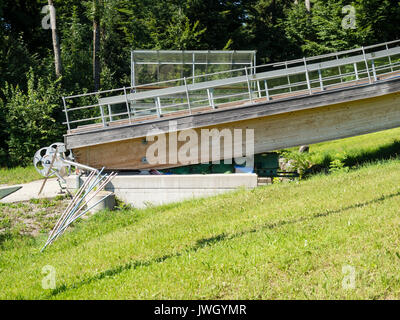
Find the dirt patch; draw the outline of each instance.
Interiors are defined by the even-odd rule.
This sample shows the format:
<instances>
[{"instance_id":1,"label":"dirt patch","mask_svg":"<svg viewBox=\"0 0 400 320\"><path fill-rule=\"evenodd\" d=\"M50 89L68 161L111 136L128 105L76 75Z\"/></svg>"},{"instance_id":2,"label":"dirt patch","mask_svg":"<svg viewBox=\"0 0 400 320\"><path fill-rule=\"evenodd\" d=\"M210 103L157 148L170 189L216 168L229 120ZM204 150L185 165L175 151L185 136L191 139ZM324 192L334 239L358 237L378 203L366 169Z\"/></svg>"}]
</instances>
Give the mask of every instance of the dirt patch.
<instances>
[{"instance_id":1,"label":"dirt patch","mask_svg":"<svg viewBox=\"0 0 400 320\"><path fill-rule=\"evenodd\" d=\"M59 217L68 205L70 199L64 196L59 196L52 199L33 199L29 201L8 204L6 203L0 203L0 235L3 233L10 232L15 234L36 236L42 232L47 232L51 230Z\"/></svg>"}]
</instances>

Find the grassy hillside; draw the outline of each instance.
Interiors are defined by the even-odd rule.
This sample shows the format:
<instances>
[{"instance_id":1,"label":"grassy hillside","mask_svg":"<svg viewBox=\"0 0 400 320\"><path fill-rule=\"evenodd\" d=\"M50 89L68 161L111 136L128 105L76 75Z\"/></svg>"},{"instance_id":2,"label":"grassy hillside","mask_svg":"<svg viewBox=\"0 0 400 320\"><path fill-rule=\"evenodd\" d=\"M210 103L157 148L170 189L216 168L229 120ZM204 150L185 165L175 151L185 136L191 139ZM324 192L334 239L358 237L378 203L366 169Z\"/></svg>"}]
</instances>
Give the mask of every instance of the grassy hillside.
<instances>
[{"instance_id":1,"label":"grassy hillside","mask_svg":"<svg viewBox=\"0 0 400 320\"><path fill-rule=\"evenodd\" d=\"M362 298L377 299L400 298L400 258L399 241L400 163L396 156L400 151L400 145L396 140L400 133L400 128L368 135L312 145L309 158L316 165L328 167L331 160L339 159L353 170L342 170L330 175L318 174L300 182L280 183L251 190L239 190L233 193L142 210L128 209L100 213L77 225L43 253L39 252L54 217L45 212L55 210L52 202L0 206L0 299L104 299L156 299L160 298L183 299L205 298L210 299L309 299ZM0 171L1 183L16 183L31 176L32 168ZM56 289L42 289L42 281L47 272L42 273L44 266L53 266L56 273ZM346 266L353 267L356 273L354 289L344 289L342 283L346 276ZM34 206L42 217L38 224L32 225L32 213L22 209ZM34 237L26 235L33 228L38 231L37 225L41 225L42 233ZM21 226L21 220L28 225Z\"/></svg>"},{"instance_id":2,"label":"grassy hillside","mask_svg":"<svg viewBox=\"0 0 400 320\"><path fill-rule=\"evenodd\" d=\"M0 168L0 185L6 184L9 185L27 183L33 181L38 180L43 178L36 170L33 165L32 166L24 167L19 167L7 169L8 168Z\"/></svg>"},{"instance_id":3,"label":"grassy hillside","mask_svg":"<svg viewBox=\"0 0 400 320\"><path fill-rule=\"evenodd\" d=\"M366 298L383 299L400 297L400 277L399 222L400 191L398 183L400 176L400 160L391 160L370 165L345 173L315 176L305 181L277 184L248 191L242 190L221 196L142 210L127 210L101 213L78 225L72 232L68 232L48 250L40 255L39 250L45 239L44 235L29 241L15 239L3 241L0 254L0 298L43 298L47 299L114 298L143 299L174 298L220 298L225 299L246 298L253 299ZM56 271L56 290L42 290L42 267L52 265ZM343 289L342 284L345 275L341 269L347 265L354 267L356 272L355 289Z\"/></svg>"},{"instance_id":4,"label":"grassy hillside","mask_svg":"<svg viewBox=\"0 0 400 320\"><path fill-rule=\"evenodd\" d=\"M365 162L369 162L377 160L388 159L400 155L400 128L396 128L390 130L382 131L370 134L332 141L315 144L310 146L310 153L309 157L311 162L318 167L328 168L331 161L336 160L342 161L344 165L351 167L356 166ZM297 150L297 148L292 148L291 151Z\"/></svg>"}]
</instances>

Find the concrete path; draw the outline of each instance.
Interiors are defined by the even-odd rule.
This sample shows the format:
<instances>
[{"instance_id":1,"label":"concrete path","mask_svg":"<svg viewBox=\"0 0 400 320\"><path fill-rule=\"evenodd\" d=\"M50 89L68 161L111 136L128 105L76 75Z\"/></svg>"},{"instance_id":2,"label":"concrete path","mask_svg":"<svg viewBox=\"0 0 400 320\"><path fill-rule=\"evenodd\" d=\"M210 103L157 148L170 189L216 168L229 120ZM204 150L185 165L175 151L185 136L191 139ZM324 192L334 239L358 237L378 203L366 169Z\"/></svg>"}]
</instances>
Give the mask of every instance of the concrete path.
<instances>
[{"instance_id":1,"label":"concrete path","mask_svg":"<svg viewBox=\"0 0 400 320\"><path fill-rule=\"evenodd\" d=\"M8 196L0 200L0 203L10 203L24 201L28 201L34 198L51 198L57 196L61 190L59 185L56 179L49 179L46 184L40 196L37 196L43 182L43 180L34 181L26 184L13 185L16 186L22 186L22 188ZM7 186L8 188L13 186Z\"/></svg>"}]
</instances>

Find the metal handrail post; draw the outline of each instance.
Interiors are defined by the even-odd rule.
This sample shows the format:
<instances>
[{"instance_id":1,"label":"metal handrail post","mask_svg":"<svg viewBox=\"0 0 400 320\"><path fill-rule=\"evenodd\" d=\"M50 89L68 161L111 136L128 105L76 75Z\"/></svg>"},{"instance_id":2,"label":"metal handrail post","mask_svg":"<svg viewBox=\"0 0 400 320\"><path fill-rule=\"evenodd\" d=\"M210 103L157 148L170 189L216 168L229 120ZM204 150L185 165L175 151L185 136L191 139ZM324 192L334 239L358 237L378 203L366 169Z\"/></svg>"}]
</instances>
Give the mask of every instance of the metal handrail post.
<instances>
[{"instance_id":1,"label":"metal handrail post","mask_svg":"<svg viewBox=\"0 0 400 320\"><path fill-rule=\"evenodd\" d=\"M195 81L195 75L196 77L195 70L195 54L193 51L192 56L192 76L193 74L192 82L194 85Z\"/></svg>"},{"instance_id":2,"label":"metal handrail post","mask_svg":"<svg viewBox=\"0 0 400 320\"><path fill-rule=\"evenodd\" d=\"M214 109L215 109L215 106L213 97L213 93L212 90L214 89L209 90L211 89L207 89L207 93L210 106Z\"/></svg>"},{"instance_id":3,"label":"metal handrail post","mask_svg":"<svg viewBox=\"0 0 400 320\"><path fill-rule=\"evenodd\" d=\"M157 115L160 119L161 115L161 108L159 102L160 104L160 100L158 96L157 98L154 98L156 108L157 114Z\"/></svg>"},{"instance_id":4,"label":"metal handrail post","mask_svg":"<svg viewBox=\"0 0 400 320\"><path fill-rule=\"evenodd\" d=\"M107 126L105 119L105 117L103 107L102 105L99 105L101 117L102 123L104 128L105 127Z\"/></svg>"},{"instance_id":5,"label":"metal handrail post","mask_svg":"<svg viewBox=\"0 0 400 320\"><path fill-rule=\"evenodd\" d=\"M395 71L393 69L391 57L392 56L388 55L389 63L391 66L391 72ZM388 51L389 50L388 45L386 42L386 50Z\"/></svg>"},{"instance_id":6,"label":"metal handrail post","mask_svg":"<svg viewBox=\"0 0 400 320\"><path fill-rule=\"evenodd\" d=\"M306 59L304 56L303 59L305 68L305 72L307 84L310 95L312 94L311 84L310 82L307 66Z\"/></svg>"},{"instance_id":7,"label":"metal handrail post","mask_svg":"<svg viewBox=\"0 0 400 320\"><path fill-rule=\"evenodd\" d=\"M184 82L186 94L187 99L187 103L190 115L191 113L192 115L192 112L190 102L189 92L187 84L186 77L184 77Z\"/></svg>"},{"instance_id":8,"label":"metal handrail post","mask_svg":"<svg viewBox=\"0 0 400 320\"><path fill-rule=\"evenodd\" d=\"M262 98L261 89L259 81L257 81L257 89L259 98Z\"/></svg>"},{"instance_id":9,"label":"metal handrail post","mask_svg":"<svg viewBox=\"0 0 400 320\"><path fill-rule=\"evenodd\" d=\"M268 102L270 99L269 93L268 91L268 87L267 80L264 80L265 90L266 94L266 98Z\"/></svg>"},{"instance_id":10,"label":"metal handrail post","mask_svg":"<svg viewBox=\"0 0 400 320\"><path fill-rule=\"evenodd\" d=\"M126 88L127 87L122 88L124 89L124 93L126 102L127 111L130 124L132 123L131 118L130 109L127 95Z\"/></svg>"},{"instance_id":11,"label":"metal handrail post","mask_svg":"<svg viewBox=\"0 0 400 320\"><path fill-rule=\"evenodd\" d=\"M161 118L162 115L162 111L161 98L159 97L157 97L158 113Z\"/></svg>"},{"instance_id":12,"label":"metal handrail post","mask_svg":"<svg viewBox=\"0 0 400 320\"><path fill-rule=\"evenodd\" d=\"M245 72L248 86L248 90L250 101L251 102L253 102L251 90L250 85L250 80L248 74L247 67L245 67Z\"/></svg>"},{"instance_id":13,"label":"metal handrail post","mask_svg":"<svg viewBox=\"0 0 400 320\"><path fill-rule=\"evenodd\" d=\"M287 78L289 87L289 91L292 92L291 83L289 75L287 74ZM287 69L288 67L287 62L285 62L285 66L286 72L287 73Z\"/></svg>"},{"instance_id":14,"label":"metal handrail post","mask_svg":"<svg viewBox=\"0 0 400 320\"><path fill-rule=\"evenodd\" d=\"M377 80L377 78L375 66L374 59L371 60L372 65L372 69L375 83Z\"/></svg>"},{"instance_id":15,"label":"metal handrail post","mask_svg":"<svg viewBox=\"0 0 400 320\"><path fill-rule=\"evenodd\" d=\"M369 83L372 83L370 74L369 69L368 62L366 56L364 47L362 47L362 50L365 63L366 67L366 70L368 75Z\"/></svg>"},{"instance_id":16,"label":"metal handrail post","mask_svg":"<svg viewBox=\"0 0 400 320\"><path fill-rule=\"evenodd\" d=\"M341 84L343 82L341 70L340 64L338 67ZM339 58L337 54L336 56L336 60L339 60Z\"/></svg>"},{"instance_id":17,"label":"metal handrail post","mask_svg":"<svg viewBox=\"0 0 400 320\"><path fill-rule=\"evenodd\" d=\"M71 128L70 127L68 112L66 104L66 101L64 95L62 98L64 106L64 110L66 118L66 121L68 130L69 132Z\"/></svg>"},{"instance_id":18,"label":"metal handrail post","mask_svg":"<svg viewBox=\"0 0 400 320\"><path fill-rule=\"evenodd\" d=\"M357 65L357 63L354 63L354 70L356 78L356 80L359 80L358 70Z\"/></svg>"},{"instance_id":19,"label":"metal handrail post","mask_svg":"<svg viewBox=\"0 0 400 320\"><path fill-rule=\"evenodd\" d=\"M131 85L132 87L135 86L135 69L134 58L134 54L132 50L131 51Z\"/></svg>"},{"instance_id":20,"label":"metal handrail post","mask_svg":"<svg viewBox=\"0 0 400 320\"><path fill-rule=\"evenodd\" d=\"M319 80L320 84L321 91L324 91L323 79L322 76L321 69L318 69Z\"/></svg>"},{"instance_id":21,"label":"metal handrail post","mask_svg":"<svg viewBox=\"0 0 400 320\"><path fill-rule=\"evenodd\" d=\"M114 121L112 119L112 113L110 104L108 104L108 110L110 122Z\"/></svg>"}]
</instances>

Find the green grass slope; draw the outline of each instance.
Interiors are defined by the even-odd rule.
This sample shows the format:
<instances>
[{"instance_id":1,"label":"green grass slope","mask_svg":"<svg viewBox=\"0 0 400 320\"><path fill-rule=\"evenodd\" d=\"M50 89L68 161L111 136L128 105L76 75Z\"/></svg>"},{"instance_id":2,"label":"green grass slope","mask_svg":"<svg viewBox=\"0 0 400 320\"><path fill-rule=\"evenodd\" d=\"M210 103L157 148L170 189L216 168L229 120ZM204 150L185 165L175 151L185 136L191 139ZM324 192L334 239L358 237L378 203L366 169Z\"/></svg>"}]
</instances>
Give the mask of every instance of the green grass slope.
<instances>
[{"instance_id":1,"label":"green grass slope","mask_svg":"<svg viewBox=\"0 0 400 320\"><path fill-rule=\"evenodd\" d=\"M337 159L342 161L347 166L352 166L361 164L365 162L369 162L378 160L387 159L400 155L400 128L394 128L396 129L387 130L369 134L331 141L315 144L310 146L310 159L313 164L327 168L328 168L331 161ZM292 148L291 151L297 150L297 148Z\"/></svg>"},{"instance_id":2,"label":"green grass slope","mask_svg":"<svg viewBox=\"0 0 400 320\"><path fill-rule=\"evenodd\" d=\"M6 184L9 185L26 183L41 179L43 178L36 170L33 165L27 167L5 168L0 168L0 185Z\"/></svg>"},{"instance_id":3,"label":"green grass slope","mask_svg":"<svg viewBox=\"0 0 400 320\"><path fill-rule=\"evenodd\" d=\"M351 172L315 176L299 183L282 183L250 190L242 190L224 195L142 210L125 210L113 212L103 212L79 224L72 232L68 232L44 253L38 252L45 239L44 235L30 240L3 240L0 250L0 298L5 299L194 299L311 299L361 298L376 299L400 298L400 251L399 246L400 160L389 160L364 166ZM45 275L42 270L47 264L55 268L57 289L42 289L42 282ZM346 289L341 285L347 275L341 269L348 265L355 268L355 289Z\"/></svg>"}]
</instances>

